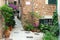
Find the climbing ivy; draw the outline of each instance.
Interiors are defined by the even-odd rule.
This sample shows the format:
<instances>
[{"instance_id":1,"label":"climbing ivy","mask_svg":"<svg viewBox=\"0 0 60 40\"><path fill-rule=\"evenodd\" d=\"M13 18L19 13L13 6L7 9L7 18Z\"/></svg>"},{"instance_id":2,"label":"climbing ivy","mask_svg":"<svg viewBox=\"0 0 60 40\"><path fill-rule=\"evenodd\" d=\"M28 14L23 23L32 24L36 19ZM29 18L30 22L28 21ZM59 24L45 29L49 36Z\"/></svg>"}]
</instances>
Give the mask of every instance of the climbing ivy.
<instances>
[{"instance_id":1,"label":"climbing ivy","mask_svg":"<svg viewBox=\"0 0 60 40\"><path fill-rule=\"evenodd\" d=\"M58 23L58 15L56 10L54 13L53 11L53 26L51 31L55 33L55 32L59 31L58 26L59 28Z\"/></svg>"}]
</instances>

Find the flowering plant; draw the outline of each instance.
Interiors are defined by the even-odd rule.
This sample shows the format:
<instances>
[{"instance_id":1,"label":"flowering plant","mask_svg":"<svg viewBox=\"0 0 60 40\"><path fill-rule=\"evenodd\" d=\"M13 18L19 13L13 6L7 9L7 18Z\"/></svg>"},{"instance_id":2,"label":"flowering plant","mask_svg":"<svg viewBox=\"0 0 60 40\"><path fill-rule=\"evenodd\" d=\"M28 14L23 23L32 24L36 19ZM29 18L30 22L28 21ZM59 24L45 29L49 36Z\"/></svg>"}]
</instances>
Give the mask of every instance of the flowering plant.
<instances>
[{"instance_id":1,"label":"flowering plant","mask_svg":"<svg viewBox=\"0 0 60 40\"><path fill-rule=\"evenodd\" d=\"M17 6L13 4L9 4L10 8L11 7L15 10L17 10Z\"/></svg>"},{"instance_id":2,"label":"flowering plant","mask_svg":"<svg viewBox=\"0 0 60 40\"><path fill-rule=\"evenodd\" d=\"M40 24L36 22L34 23L33 24L34 27L38 27L39 25Z\"/></svg>"}]
</instances>

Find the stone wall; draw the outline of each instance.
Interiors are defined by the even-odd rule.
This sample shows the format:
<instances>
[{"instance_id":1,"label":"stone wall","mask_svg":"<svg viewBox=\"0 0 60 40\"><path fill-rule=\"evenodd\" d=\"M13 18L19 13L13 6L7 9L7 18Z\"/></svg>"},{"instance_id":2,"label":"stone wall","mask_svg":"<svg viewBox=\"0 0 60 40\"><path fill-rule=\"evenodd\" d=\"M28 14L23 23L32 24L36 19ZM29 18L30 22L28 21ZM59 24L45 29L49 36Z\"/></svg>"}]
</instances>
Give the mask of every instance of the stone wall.
<instances>
[{"instance_id":1,"label":"stone wall","mask_svg":"<svg viewBox=\"0 0 60 40\"><path fill-rule=\"evenodd\" d=\"M2 38L3 32L4 23L4 19L2 15L0 13L0 40Z\"/></svg>"},{"instance_id":2,"label":"stone wall","mask_svg":"<svg viewBox=\"0 0 60 40\"><path fill-rule=\"evenodd\" d=\"M4 19L2 15L1 14L1 10L0 13L0 40L2 37L3 31L4 23ZM5 0L0 0L0 7L4 5L5 4Z\"/></svg>"},{"instance_id":3,"label":"stone wall","mask_svg":"<svg viewBox=\"0 0 60 40\"><path fill-rule=\"evenodd\" d=\"M49 16L50 15L50 16L53 16L53 13L55 10L56 9L56 5L49 5L49 4L45 4L45 0L33 0L33 10L34 10L34 12L37 12L42 18L43 16ZM22 21L25 24L25 22L24 21L28 19L30 22L32 21L31 15L30 15L30 13L28 13L32 11L32 0L23 0L23 2L22 2L23 4L22 4L23 6L22 6L22 11L24 12L22 13ZM36 18L33 19L34 20L34 22L38 22L39 23L39 19ZM27 2L28 2L28 3ZM30 2L30 3L29 2ZM27 3L27 4L26 4Z\"/></svg>"}]
</instances>

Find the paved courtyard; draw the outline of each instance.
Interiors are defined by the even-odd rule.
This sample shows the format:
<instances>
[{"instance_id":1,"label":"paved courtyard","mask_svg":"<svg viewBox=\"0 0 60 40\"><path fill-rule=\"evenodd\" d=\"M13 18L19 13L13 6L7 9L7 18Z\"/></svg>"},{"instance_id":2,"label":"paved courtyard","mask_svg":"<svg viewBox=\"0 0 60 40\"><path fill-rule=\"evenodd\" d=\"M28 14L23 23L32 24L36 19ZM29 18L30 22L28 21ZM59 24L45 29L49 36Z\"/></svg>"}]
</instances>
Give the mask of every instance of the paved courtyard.
<instances>
[{"instance_id":1,"label":"paved courtyard","mask_svg":"<svg viewBox=\"0 0 60 40\"><path fill-rule=\"evenodd\" d=\"M38 33L34 32L34 33L30 31L31 32L27 31L24 31L23 27L22 26L21 21L18 19L17 19L16 15L14 21L15 19L16 23L15 28L12 30L10 35L9 39L16 40L42 40L43 36L43 33Z\"/></svg>"}]
</instances>

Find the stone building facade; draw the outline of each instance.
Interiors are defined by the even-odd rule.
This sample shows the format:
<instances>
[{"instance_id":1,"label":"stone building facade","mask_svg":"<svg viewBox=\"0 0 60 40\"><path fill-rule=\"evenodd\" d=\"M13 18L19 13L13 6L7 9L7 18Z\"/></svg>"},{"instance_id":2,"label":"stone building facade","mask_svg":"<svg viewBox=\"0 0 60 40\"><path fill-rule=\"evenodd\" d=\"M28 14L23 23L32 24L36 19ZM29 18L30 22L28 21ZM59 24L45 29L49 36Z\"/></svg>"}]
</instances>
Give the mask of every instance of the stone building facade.
<instances>
[{"instance_id":1,"label":"stone building facade","mask_svg":"<svg viewBox=\"0 0 60 40\"><path fill-rule=\"evenodd\" d=\"M4 23L4 19L2 15L0 13L0 40L2 38L3 32Z\"/></svg>"},{"instance_id":2,"label":"stone building facade","mask_svg":"<svg viewBox=\"0 0 60 40\"><path fill-rule=\"evenodd\" d=\"M29 20L31 23L32 19L31 16L29 12L33 11L32 10L40 15L42 18L39 19L43 19L52 19L53 13L56 9L56 5L54 4L48 4L47 5L46 0L20 0L23 1L22 4L23 2L22 6L23 4L22 9L23 13L22 14L22 21L24 24L25 26L25 20ZM38 18L33 18L33 22L37 22L39 25L39 20Z\"/></svg>"},{"instance_id":3,"label":"stone building facade","mask_svg":"<svg viewBox=\"0 0 60 40\"><path fill-rule=\"evenodd\" d=\"M0 6L4 5L5 4L5 0L0 0Z\"/></svg>"},{"instance_id":4,"label":"stone building facade","mask_svg":"<svg viewBox=\"0 0 60 40\"><path fill-rule=\"evenodd\" d=\"M48 4L48 1L47 3L48 0L7 0L8 2L12 2L16 1L18 7L19 7L21 14L21 18L23 19L21 19L23 24L25 25L25 21L27 20L31 23L34 22L32 23L37 22L39 25L39 19L48 19L52 19L53 13L56 9L56 5L54 4ZM38 19L39 18L34 17L33 20L30 13L31 12L33 11L37 13L42 17Z\"/></svg>"}]
</instances>

